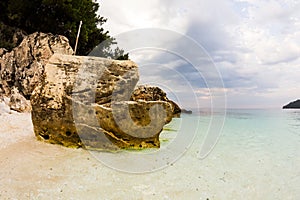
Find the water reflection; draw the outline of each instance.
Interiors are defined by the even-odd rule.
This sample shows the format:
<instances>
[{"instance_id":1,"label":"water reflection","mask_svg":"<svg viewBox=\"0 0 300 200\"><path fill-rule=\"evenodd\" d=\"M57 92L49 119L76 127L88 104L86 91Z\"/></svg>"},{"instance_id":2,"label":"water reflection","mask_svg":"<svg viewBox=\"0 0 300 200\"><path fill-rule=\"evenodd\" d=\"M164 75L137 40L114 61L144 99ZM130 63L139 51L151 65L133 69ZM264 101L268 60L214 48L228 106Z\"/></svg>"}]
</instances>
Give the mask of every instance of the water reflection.
<instances>
[{"instance_id":1,"label":"water reflection","mask_svg":"<svg viewBox=\"0 0 300 200\"><path fill-rule=\"evenodd\" d=\"M289 130L297 135L300 135L300 110L290 110L285 113L287 114L288 126Z\"/></svg>"}]
</instances>

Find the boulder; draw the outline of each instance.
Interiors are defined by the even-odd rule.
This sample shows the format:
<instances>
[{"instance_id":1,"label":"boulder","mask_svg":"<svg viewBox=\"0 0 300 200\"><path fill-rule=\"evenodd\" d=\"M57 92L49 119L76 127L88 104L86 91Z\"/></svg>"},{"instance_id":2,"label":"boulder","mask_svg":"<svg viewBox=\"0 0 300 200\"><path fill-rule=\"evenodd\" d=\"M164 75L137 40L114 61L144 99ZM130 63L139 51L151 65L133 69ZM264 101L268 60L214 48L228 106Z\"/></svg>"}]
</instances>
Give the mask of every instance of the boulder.
<instances>
[{"instance_id":1,"label":"boulder","mask_svg":"<svg viewBox=\"0 0 300 200\"><path fill-rule=\"evenodd\" d=\"M12 89L16 87L19 92L25 99L29 100L32 93L34 89L43 77L44 67L48 61L49 58L55 53L59 53L71 55L73 51L68 42L68 40L66 37L57 35L41 33L37 32L27 36L24 36L24 38L20 45L9 52L4 49L0 49L0 92L2 96L10 97L12 93ZM28 105L23 105L26 107Z\"/></svg>"},{"instance_id":2,"label":"boulder","mask_svg":"<svg viewBox=\"0 0 300 200\"><path fill-rule=\"evenodd\" d=\"M19 90L15 87L13 87L8 105L10 108L11 109L20 112L30 112L31 110L31 108L30 101L25 99L25 97L19 93Z\"/></svg>"},{"instance_id":3,"label":"boulder","mask_svg":"<svg viewBox=\"0 0 300 200\"><path fill-rule=\"evenodd\" d=\"M153 86L143 85L139 85L134 91L131 97L131 100L135 101L139 100L152 101L165 101L170 103L173 115L173 117L180 117L181 109L176 103L169 99L168 99L166 94L161 88Z\"/></svg>"},{"instance_id":4,"label":"boulder","mask_svg":"<svg viewBox=\"0 0 300 200\"><path fill-rule=\"evenodd\" d=\"M173 116L171 103L163 100L151 101L137 99L136 101L130 100L132 92L139 78L138 69L137 65L131 61L120 61L96 57L85 57L54 54L45 67L44 78L35 89L31 97L32 113L32 118L35 134L38 139L50 143L59 144L70 147L84 147L94 149L142 148L159 147L159 134L165 124L170 122Z\"/></svg>"}]
</instances>

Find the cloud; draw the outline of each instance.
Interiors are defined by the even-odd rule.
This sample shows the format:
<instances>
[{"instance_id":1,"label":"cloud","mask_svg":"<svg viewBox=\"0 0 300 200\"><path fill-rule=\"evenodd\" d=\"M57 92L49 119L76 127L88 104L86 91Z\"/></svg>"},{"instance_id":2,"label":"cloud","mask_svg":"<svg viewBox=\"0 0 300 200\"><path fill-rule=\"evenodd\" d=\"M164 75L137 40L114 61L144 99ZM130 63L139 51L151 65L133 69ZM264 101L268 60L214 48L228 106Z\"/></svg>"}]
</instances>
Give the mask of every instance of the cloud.
<instances>
[{"instance_id":1,"label":"cloud","mask_svg":"<svg viewBox=\"0 0 300 200\"><path fill-rule=\"evenodd\" d=\"M108 18L108 23L104 27L108 29L113 35L123 33L121 32L129 31L133 29L155 27L162 27L171 29L175 27L176 30L180 32L180 31L185 29L186 23L188 20L183 17L182 16L183 9L175 9L171 6L166 6L165 3L159 0L146 1L134 0L121 1L113 0L103 0L98 2L102 5L99 14Z\"/></svg>"},{"instance_id":2,"label":"cloud","mask_svg":"<svg viewBox=\"0 0 300 200\"><path fill-rule=\"evenodd\" d=\"M158 51L147 52L139 50L130 53L131 58L139 64L145 65L141 68L141 76L145 82L152 80L166 86L175 88L176 93L184 95L187 88L192 88L201 100L210 97L205 88L205 79L212 80L217 77L215 71L209 69L216 67L223 79L228 98L229 107L260 107L271 106L269 102L274 106L279 107L283 101L299 98L300 88L298 81L300 74L300 23L299 2L291 0L280 1L276 0L235 0L225 1L221 0L203 1L191 0L187 1L171 0L160 1L156 0L145 2L137 0L120 1L114 0L102 0L100 14L108 18L104 28L110 31L112 35L141 28L160 28L172 30L193 39L204 48L203 52L196 52L185 42L184 37L170 37L171 44L165 45L166 49L176 52L183 52L191 57L198 63L202 63L195 72L189 62L180 56L168 55ZM137 37L134 42L139 43L144 37ZM204 59L204 53L208 53L209 57ZM185 88L182 83L190 83ZM161 36L156 34L153 38ZM210 58L214 61L212 65ZM286 91L293 91L292 94ZM201 93L200 90L206 91Z\"/></svg>"}]
</instances>

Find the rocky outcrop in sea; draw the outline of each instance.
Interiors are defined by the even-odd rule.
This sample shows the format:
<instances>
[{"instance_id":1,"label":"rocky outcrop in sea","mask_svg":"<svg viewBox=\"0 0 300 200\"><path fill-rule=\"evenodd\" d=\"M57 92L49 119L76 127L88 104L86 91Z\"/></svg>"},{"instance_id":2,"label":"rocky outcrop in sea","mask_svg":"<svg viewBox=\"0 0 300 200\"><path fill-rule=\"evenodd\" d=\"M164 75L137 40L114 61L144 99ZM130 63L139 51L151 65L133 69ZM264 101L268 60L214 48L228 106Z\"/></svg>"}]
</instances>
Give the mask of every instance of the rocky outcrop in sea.
<instances>
[{"instance_id":1,"label":"rocky outcrop in sea","mask_svg":"<svg viewBox=\"0 0 300 200\"><path fill-rule=\"evenodd\" d=\"M31 111L34 130L37 139L50 143L71 147L82 147L96 149L143 148L160 147L159 135L164 125L170 122L172 118L180 115L181 109L177 104L167 98L166 93L158 87L144 86L135 87L139 79L138 67L133 61L120 61L96 57L80 56L73 56L73 51L65 37L49 34L35 33L25 37L21 44L10 52L2 49L0 56L0 97L6 101L12 110L23 112Z\"/></svg>"},{"instance_id":2,"label":"rocky outcrop in sea","mask_svg":"<svg viewBox=\"0 0 300 200\"><path fill-rule=\"evenodd\" d=\"M292 102L291 102L288 104L284 106L283 105L283 109L300 109L300 99Z\"/></svg>"}]
</instances>

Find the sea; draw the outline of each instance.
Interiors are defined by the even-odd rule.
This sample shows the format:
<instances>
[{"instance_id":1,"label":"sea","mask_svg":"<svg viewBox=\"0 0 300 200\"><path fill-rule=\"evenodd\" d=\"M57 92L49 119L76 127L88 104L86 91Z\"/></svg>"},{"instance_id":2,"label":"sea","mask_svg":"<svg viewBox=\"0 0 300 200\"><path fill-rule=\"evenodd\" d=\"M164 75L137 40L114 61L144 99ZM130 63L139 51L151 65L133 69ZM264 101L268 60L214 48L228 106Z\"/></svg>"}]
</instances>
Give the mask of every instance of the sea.
<instances>
[{"instance_id":1,"label":"sea","mask_svg":"<svg viewBox=\"0 0 300 200\"><path fill-rule=\"evenodd\" d=\"M201 179L206 179L197 187L207 187L207 191L210 191L206 199L300 199L300 110L264 109L229 109L224 113L213 112L213 113L200 111L190 115L183 115L181 119L174 120L169 126L178 129L181 122L183 126L194 127L198 127L193 143L178 161L185 164L182 168L187 167L192 174L194 173ZM216 141L208 153L199 156L210 136ZM217 118L221 124L215 124L218 128L212 127L212 121ZM167 137L172 133L165 131L162 135ZM220 131L218 134L209 132L210 128L213 131ZM205 199L201 194L199 198ZM181 131L186 128L182 126ZM188 133L184 131L183 135Z\"/></svg>"},{"instance_id":2,"label":"sea","mask_svg":"<svg viewBox=\"0 0 300 200\"><path fill-rule=\"evenodd\" d=\"M174 119L170 124L166 125L160 136L161 146L160 150L147 150L139 152L134 151L122 152L115 157L99 155L95 156L109 168L126 173L140 174L139 178L151 177L155 183L158 174L162 180L164 176L160 173L165 172L166 176L174 176L170 180L169 186L173 186L174 193L167 195L165 199L268 199L287 199L296 200L300 198L300 110L262 109L229 109L224 112L197 111L192 114L182 114L181 118ZM157 188L153 186L154 190L165 190L162 188Z\"/></svg>"},{"instance_id":3,"label":"sea","mask_svg":"<svg viewBox=\"0 0 300 200\"><path fill-rule=\"evenodd\" d=\"M192 114L182 114L181 118L174 118L171 123L165 126L160 135L161 147L157 149L137 150L123 150L116 152L90 151L82 149L71 149L56 145L46 144L35 139L29 114L2 114L0 120L2 120L0 136L2 143L0 154L0 199L132 199L179 200L183 199L198 200L263 200L300 200L300 110L262 109L228 109L224 112L204 110L200 109Z\"/></svg>"}]
</instances>

